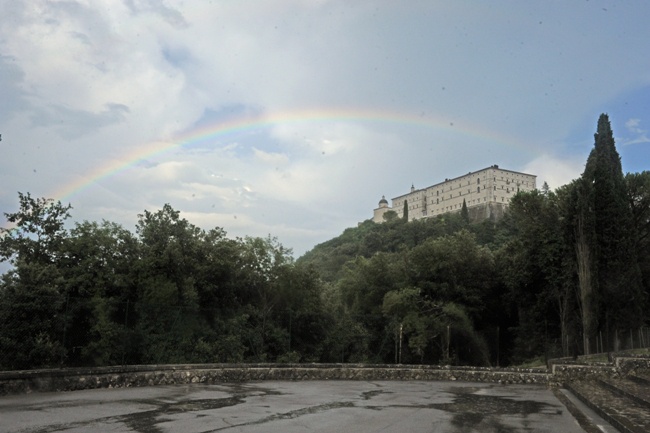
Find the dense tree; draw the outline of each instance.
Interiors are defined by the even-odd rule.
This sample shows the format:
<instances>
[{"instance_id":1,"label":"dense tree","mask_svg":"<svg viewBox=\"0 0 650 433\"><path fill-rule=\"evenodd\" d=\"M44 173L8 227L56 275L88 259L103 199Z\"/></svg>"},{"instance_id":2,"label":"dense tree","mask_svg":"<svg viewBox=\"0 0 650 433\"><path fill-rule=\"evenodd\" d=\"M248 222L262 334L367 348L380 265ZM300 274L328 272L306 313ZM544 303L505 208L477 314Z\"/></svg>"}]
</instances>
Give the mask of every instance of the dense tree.
<instances>
[{"instance_id":1,"label":"dense tree","mask_svg":"<svg viewBox=\"0 0 650 433\"><path fill-rule=\"evenodd\" d=\"M137 239L127 230L117 224L106 221L99 223L85 221L74 226L65 242L65 257L62 261L62 274L67 305L66 310L66 337L65 341L68 365L114 365L134 360L133 333L128 326L128 316L137 298L137 290L135 269L133 265L137 260L139 252Z\"/></svg>"},{"instance_id":2,"label":"dense tree","mask_svg":"<svg viewBox=\"0 0 650 433\"><path fill-rule=\"evenodd\" d=\"M141 339L141 355L146 363L181 362L185 353L190 353L199 336L200 329L198 295L196 280L197 266L202 258L200 245L204 235L203 231L180 217L180 213L166 204L162 209L156 212L145 211L139 218L136 229L140 242L140 259L138 263L138 308L136 312L138 316L137 329Z\"/></svg>"},{"instance_id":3,"label":"dense tree","mask_svg":"<svg viewBox=\"0 0 650 433\"><path fill-rule=\"evenodd\" d=\"M522 361L550 352L556 355L568 356L574 282L571 256L572 250L569 244L565 241L562 223L563 201L559 196L547 189L541 191L521 192L513 197L509 210L509 216L515 230L510 241L502 247L497 256L502 280L509 289L507 298L517 311L517 323L514 327L515 337L513 352L515 360ZM559 324L558 334L554 325ZM549 336L549 321L552 325ZM551 339L556 342L552 348Z\"/></svg>"},{"instance_id":4,"label":"dense tree","mask_svg":"<svg viewBox=\"0 0 650 433\"><path fill-rule=\"evenodd\" d=\"M12 265L12 269L2 276L2 284L0 288L0 343L3 353L14 354L11 358L0 358L0 368L26 368L36 365L53 366L63 361L65 355L60 337L63 331L62 323L58 318L65 310L64 282L61 263L64 254L63 246L67 233L64 227L71 206L66 206L48 199L33 199L30 194L19 193L19 210L14 213L5 213L8 222L16 226L11 229L0 228L0 261L7 261Z\"/></svg>"},{"instance_id":5,"label":"dense tree","mask_svg":"<svg viewBox=\"0 0 650 433\"><path fill-rule=\"evenodd\" d=\"M636 234L635 241L637 260L640 269L643 287L645 304L643 311L647 312L650 311L650 278L650 171L646 171L639 173L628 173L625 178L627 186L629 205L632 210L632 214L634 230ZM646 315L645 320L650 319Z\"/></svg>"},{"instance_id":6,"label":"dense tree","mask_svg":"<svg viewBox=\"0 0 650 433\"><path fill-rule=\"evenodd\" d=\"M382 306L383 313L390 320L389 327L395 336L397 362L409 362L449 364L466 363L477 365L488 365L488 352L485 343L475 332L473 323L462 307L456 304L434 300L422 293L422 290L414 287L407 287L386 293ZM452 328L454 335L452 349Z\"/></svg>"},{"instance_id":7,"label":"dense tree","mask_svg":"<svg viewBox=\"0 0 650 433\"><path fill-rule=\"evenodd\" d=\"M584 352L589 353L594 349L590 341L595 340L597 329L614 334L619 330L627 330L640 325L642 320L643 295L641 285L641 276L637 260L635 244L636 233L626 185L608 116L602 113L598 121L594 147L589 156L582 176L575 184L574 240L576 252L581 299L584 339Z\"/></svg>"}]
</instances>

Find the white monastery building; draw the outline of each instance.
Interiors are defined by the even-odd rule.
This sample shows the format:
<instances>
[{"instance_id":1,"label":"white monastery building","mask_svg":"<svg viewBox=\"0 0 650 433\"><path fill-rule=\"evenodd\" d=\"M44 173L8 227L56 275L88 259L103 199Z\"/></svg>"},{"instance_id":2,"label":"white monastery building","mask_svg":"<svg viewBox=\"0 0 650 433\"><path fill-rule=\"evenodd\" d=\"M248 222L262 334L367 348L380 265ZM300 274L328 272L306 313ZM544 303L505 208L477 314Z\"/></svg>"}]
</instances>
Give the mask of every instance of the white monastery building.
<instances>
[{"instance_id":1,"label":"white monastery building","mask_svg":"<svg viewBox=\"0 0 650 433\"><path fill-rule=\"evenodd\" d=\"M405 201L408 208L408 221L430 217L450 212L460 212L464 200L470 215L470 219L474 221L489 218L498 218L502 216L512 197L519 191L531 191L536 189L536 175L527 174L499 168L497 164L484 169L451 179L447 179L443 182L421 189L416 189L413 185L410 192L392 199L392 207L388 207L388 202L383 196L379 203L378 208L374 209L373 222L380 223L384 221L384 214L389 211L395 211L399 218L403 218Z\"/></svg>"}]
</instances>

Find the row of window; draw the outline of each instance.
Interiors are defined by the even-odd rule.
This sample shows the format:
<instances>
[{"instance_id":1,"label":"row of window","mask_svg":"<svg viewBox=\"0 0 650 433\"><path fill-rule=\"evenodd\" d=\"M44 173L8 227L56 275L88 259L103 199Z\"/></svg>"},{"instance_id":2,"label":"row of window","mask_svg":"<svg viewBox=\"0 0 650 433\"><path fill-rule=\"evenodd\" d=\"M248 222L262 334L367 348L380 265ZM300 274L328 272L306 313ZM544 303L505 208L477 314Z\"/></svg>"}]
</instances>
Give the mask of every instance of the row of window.
<instances>
[{"instance_id":1,"label":"row of window","mask_svg":"<svg viewBox=\"0 0 650 433\"><path fill-rule=\"evenodd\" d=\"M440 192L444 193L444 188L441 188L441 190L436 190L436 196L440 196ZM517 184L517 188L519 188L519 186L523 186L528 187L528 182L525 182L521 184ZM506 180L506 185L510 184L510 180ZM498 186L494 185L494 190L496 190ZM480 179L477 179L477 183L480 184ZM480 192L480 187L477 187L478 191L476 192ZM453 191L454 187L451 187L450 190ZM501 185L501 189L504 189L503 185ZM461 188L460 184L457 188ZM469 181L468 184L469 186Z\"/></svg>"},{"instance_id":2,"label":"row of window","mask_svg":"<svg viewBox=\"0 0 650 433\"><path fill-rule=\"evenodd\" d=\"M441 198L436 198L436 200L435 204L439 204L441 200ZM481 187L477 187L477 191L476 192L480 194L481 192ZM506 188L506 193L511 193L510 188ZM410 207L410 209L418 208L418 204L414 206ZM449 194L449 199L453 199L453 194ZM462 196L462 192L459 192L458 197ZM467 193L468 194L472 193L471 192L468 188ZM496 191L498 187L494 186L494 191ZM430 204L434 204L433 198ZM514 194L515 190L513 187L512 191ZM442 201L446 200L444 199L446 198L442 197ZM414 200L419 201L419 197ZM519 188L517 188L517 193L519 190ZM501 189L503 190L503 185ZM426 206L426 201L425 204Z\"/></svg>"},{"instance_id":3,"label":"row of window","mask_svg":"<svg viewBox=\"0 0 650 433\"><path fill-rule=\"evenodd\" d=\"M453 206L451 205L438 209L434 209L434 214L441 213L448 211L462 208L462 204L454 204ZM414 206L409 206L408 209L410 210L414 210L419 208L419 204ZM476 200L472 200L469 204L474 204L480 202L480 198ZM506 202L506 197L501 196L501 202ZM423 212L422 210L423 215L426 215L426 207L423 207ZM498 197L494 196L492 201L498 201ZM487 197L483 197L483 202L487 202ZM435 203L439 205L439 202Z\"/></svg>"}]
</instances>

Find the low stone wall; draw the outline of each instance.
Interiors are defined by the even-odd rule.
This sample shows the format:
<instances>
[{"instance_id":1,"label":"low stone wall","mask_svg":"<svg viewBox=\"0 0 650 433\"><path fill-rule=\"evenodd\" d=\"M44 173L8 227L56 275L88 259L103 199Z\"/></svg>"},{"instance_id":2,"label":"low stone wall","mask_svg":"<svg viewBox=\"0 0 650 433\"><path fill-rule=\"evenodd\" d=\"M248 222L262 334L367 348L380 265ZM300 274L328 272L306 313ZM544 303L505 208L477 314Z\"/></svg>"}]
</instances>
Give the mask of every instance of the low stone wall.
<instances>
[{"instance_id":1,"label":"low stone wall","mask_svg":"<svg viewBox=\"0 0 650 433\"><path fill-rule=\"evenodd\" d=\"M207 365L133 366L86 369L71 369L5 372L0 372L0 395L35 392L64 391L99 388L115 388L196 383L205 383L209 384L271 380L416 380L481 382L507 384L532 384L549 385L550 374L538 369L497 369L462 367L428 366L365 365L333 364L246 364L238 365L212 364Z\"/></svg>"},{"instance_id":2,"label":"low stone wall","mask_svg":"<svg viewBox=\"0 0 650 433\"><path fill-rule=\"evenodd\" d=\"M614 362L616 366L624 375L633 374L637 371L645 372L650 371L650 356L636 356L624 357L616 358Z\"/></svg>"},{"instance_id":3,"label":"low stone wall","mask_svg":"<svg viewBox=\"0 0 650 433\"><path fill-rule=\"evenodd\" d=\"M592 380L604 378L617 379L623 376L618 368L611 365L585 365L563 364L553 364L551 368L552 384L555 385L561 385L575 381Z\"/></svg>"}]
</instances>

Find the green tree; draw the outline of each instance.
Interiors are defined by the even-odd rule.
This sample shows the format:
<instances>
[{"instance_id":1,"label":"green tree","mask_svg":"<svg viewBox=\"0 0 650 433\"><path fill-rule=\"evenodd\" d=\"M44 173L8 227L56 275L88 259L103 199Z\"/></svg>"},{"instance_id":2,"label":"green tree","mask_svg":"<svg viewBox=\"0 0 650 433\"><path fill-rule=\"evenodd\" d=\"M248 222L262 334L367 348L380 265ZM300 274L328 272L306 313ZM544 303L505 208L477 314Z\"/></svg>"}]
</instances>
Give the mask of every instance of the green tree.
<instances>
[{"instance_id":1,"label":"green tree","mask_svg":"<svg viewBox=\"0 0 650 433\"><path fill-rule=\"evenodd\" d=\"M405 221L409 221L409 212L407 200L405 198L403 208L403 220Z\"/></svg>"},{"instance_id":2,"label":"green tree","mask_svg":"<svg viewBox=\"0 0 650 433\"><path fill-rule=\"evenodd\" d=\"M566 242L562 222L563 200L547 188L541 191L521 192L515 195L511 201L508 212L516 229L513 238L499 251L497 264L502 273L501 278L509 289L507 300L517 309L517 324L514 328L516 337L514 351L515 361L520 362L537 357L540 353L568 356L568 342L573 303L573 246ZM554 347L550 344L551 340L555 341Z\"/></svg>"},{"instance_id":3,"label":"green tree","mask_svg":"<svg viewBox=\"0 0 650 433\"><path fill-rule=\"evenodd\" d=\"M428 240L411 250L407 259L409 285L419 287L425 296L444 302L452 302L465 307L472 317L478 318L483 307L483 298L484 294L490 293L495 277L494 258L491 252L486 248L478 245L473 234L466 230L462 230L452 235Z\"/></svg>"},{"instance_id":4,"label":"green tree","mask_svg":"<svg viewBox=\"0 0 650 433\"><path fill-rule=\"evenodd\" d=\"M251 351L250 360L259 362L275 359L287 350L289 338L288 329L278 323L279 315L291 305L291 279L288 275L293 262L290 250L285 248L274 238L248 237L242 240L240 253L237 259L237 267L239 271L236 277L239 287L238 292L243 301L247 303L250 315L249 324L254 331L249 346Z\"/></svg>"},{"instance_id":5,"label":"green tree","mask_svg":"<svg viewBox=\"0 0 650 433\"><path fill-rule=\"evenodd\" d=\"M398 360L411 362L415 359L419 362L436 362L442 364L462 364L488 365L488 353L487 346L475 331L472 321L462 307L453 303L446 303L435 301L424 295L419 288L410 287L388 292L385 296L382 307L383 313L390 321L390 326L394 333L398 353L402 354L402 349L399 345L403 338L408 349L414 356L398 356Z\"/></svg>"},{"instance_id":6,"label":"green tree","mask_svg":"<svg viewBox=\"0 0 650 433\"><path fill-rule=\"evenodd\" d=\"M140 259L138 263L138 281L137 330L141 338L142 362L157 363L189 362L186 355L192 353L193 348L200 336L201 325L198 301L198 293L195 276L201 257L201 248L204 232L184 219L180 218L180 213L167 204L156 213L147 211L140 215L136 228L140 243Z\"/></svg>"},{"instance_id":7,"label":"green tree","mask_svg":"<svg viewBox=\"0 0 650 433\"><path fill-rule=\"evenodd\" d=\"M462 219L467 223L469 223L469 213L465 199L463 199L463 202L460 214Z\"/></svg>"},{"instance_id":8,"label":"green tree","mask_svg":"<svg viewBox=\"0 0 650 433\"><path fill-rule=\"evenodd\" d=\"M396 212L393 210L389 210L384 213L382 217L384 221L392 221L398 218L397 212Z\"/></svg>"},{"instance_id":9,"label":"green tree","mask_svg":"<svg viewBox=\"0 0 650 433\"><path fill-rule=\"evenodd\" d=\"M643 310L646 313L644 318L646 322L650 319L650 220L650 171L644 171L640 173L628 173L625 177L628 194L628 199L632 213L634 229L636 234L635 240L637 259L640 269L644 289L645 303Z\"/></svg>"},{"instance_id":10,"label":"green tree","mask_svg":"<svg viewBox=\"0 0 650 433\"><path fill-rule=\"evenodd\" d=\"M0 345L5 353L13 353L11 358L0 358L1 368L9 369L54 366L66 357L62 346L65 324L63 320L66 303L60 266L60 262L65 254L63 247L67 234L64 225L71 208L53 200L41 198L35 199L29 194L19 193L19 208L17 212L4 214L8 222L16 226L11 229L0 228L0 261L8 261L14 267L3 276L0 288Z\"/></svg>"},{"instance_id":11,"label":"green tree","mask_svg":"<svg viewBox=\"0 0 650 433\"><path fill-rule=\"evenodd\" d=\"M594 147L589 156L577 190L576 240L580 285L595 294L593 320L585 329L585 352L590 353L592 349L589 342L595 335L596 327L609 331L634 328L641 324L642 316L643 296L641 286L641 278L636 256L634 224L619 155L616 148L608 116L602 113L598 121Z\"/></svg>"},{"instance_id":12,"label":"green tree","mask_svg":"<svg viewBox=\"0 0 650 433\"><path fill-rule=\"evenodd\" d=\"M137 298L137 287L136 272L139 253L139 245L137 239L127 230L115 223L104 221L100 223L84 221L75 225L65 243L66 257L61 263L61 270L64 281L64 289L68 299L66 319L66 347L68 355L67 365L114 365L138 362L136 347L132 330L128 325L134 323L134 317L129 323L129 315Z\"/></svg>"},{"instance_id":13,"label":"green tree","mask_svg":"<svg viewBox=\"0 0 650 433\"><path fill-rule=\"evenodd\" d=\"M337 282L343 304L354 321L358 322L360 331L356 335L367 335L367 340L357 345L367 346L366 361L383 362L391 351L391 347L386 344L391 335L387 328L382 312L382 305L385 294L390 291L398 289L404 280L399 261L394 260L395 256L385 253L377 253L369 259L360 257L348 263L343 277Z\"/></svg>"}]
</instances>

